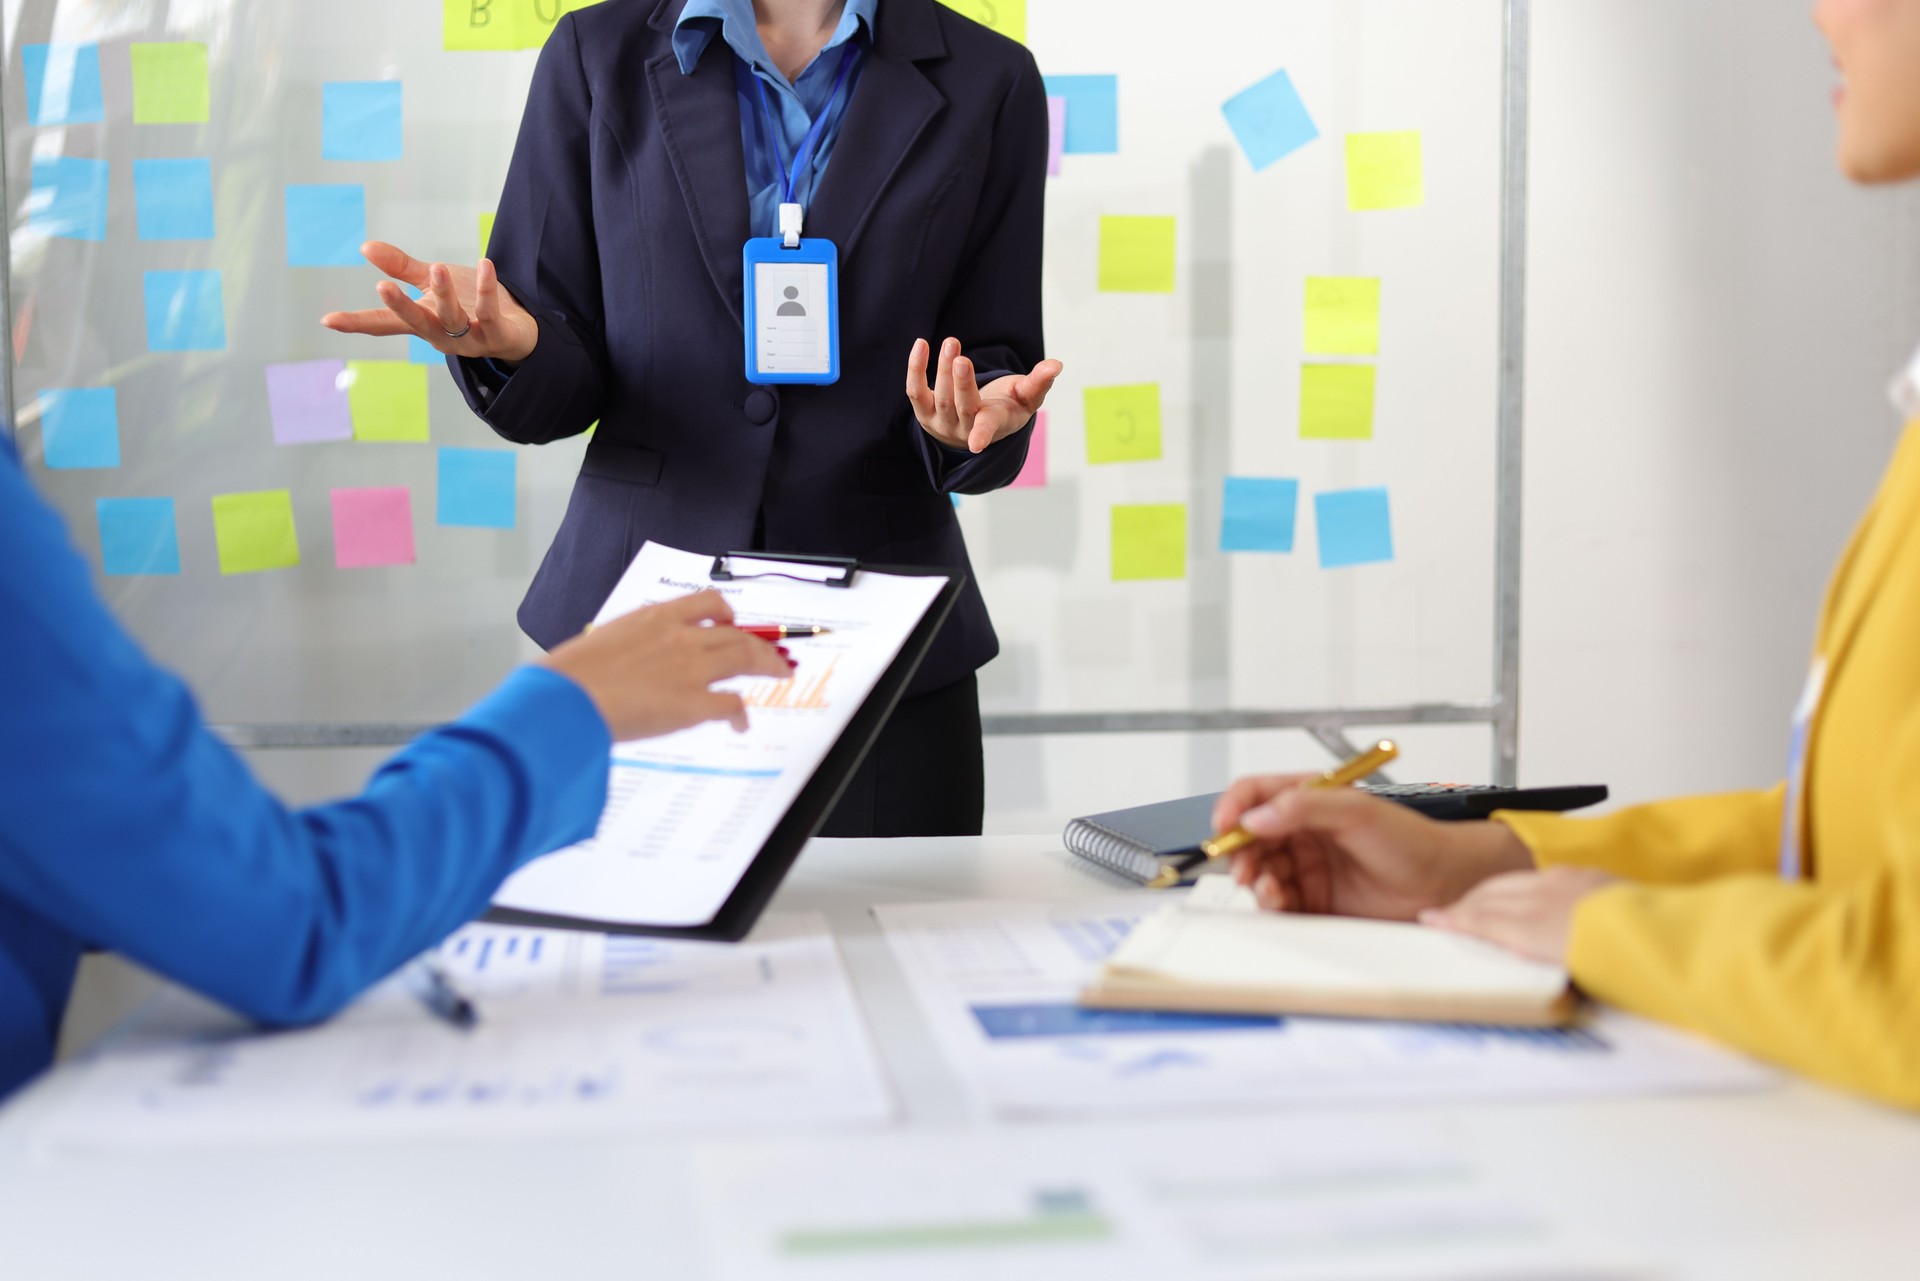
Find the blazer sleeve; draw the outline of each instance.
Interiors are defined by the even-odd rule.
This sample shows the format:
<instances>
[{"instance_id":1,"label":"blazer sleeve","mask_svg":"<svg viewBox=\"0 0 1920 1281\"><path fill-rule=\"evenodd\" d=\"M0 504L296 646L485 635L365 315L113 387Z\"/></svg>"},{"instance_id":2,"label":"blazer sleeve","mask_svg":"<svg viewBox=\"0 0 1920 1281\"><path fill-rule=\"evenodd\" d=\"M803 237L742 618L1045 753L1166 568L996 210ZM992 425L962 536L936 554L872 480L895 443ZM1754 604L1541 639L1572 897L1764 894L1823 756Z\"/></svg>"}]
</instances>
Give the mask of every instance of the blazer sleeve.
<instances>
[{"instance_id":1,"label":"blazer sleeve","mask_svg":"<svg viewBox=\"0 0 1920 1281\"><path fill-rule=\"evenodd\" d=\"M582 433L601 416L607 381L600 271L591 205L590 119L592 107L573 18L563 15L539 56L488 248L502 284L537 320L540 336L532 356L508 373L483 360L449 357L449 368L473 411L502 437L520 443L546 443Z\"/></svg>"},{"instance_id":2,"label":"blazer sleeve","mask_svg":"<svg viewBox=\"0 0 1920 1281\"><path fill-rule=\"evenodd\" d=\"M935 345L946 335L958 335L983 382L1002 374L1027 374L1044 356L1041 291L1048 122L1043 81L1031 57L1023 54L1021 66L1000 109L991 144L991 161L955 288L942 305ZM942 445L907 416L935 488L944 492L985 493L1013 482L1024 464L1033 433L1032 423L976 454Z\"/></svg>"},{"instance_id":3,"label":"blazer sleeve","mask_svg":"<svg viewBox=\"0 0 1920 1281\"><path fill-rule=\"evenodd\" d=\"M1541 866L1566 865L1593 867L1643 883L1686 884L1732 874L1769 871L1776 868L1785 790L1783 785L1771 789L1681 798L1632 807L1595 819L1503 810L1493 818L1513 830Z\"/></svg>"}]
</instances>

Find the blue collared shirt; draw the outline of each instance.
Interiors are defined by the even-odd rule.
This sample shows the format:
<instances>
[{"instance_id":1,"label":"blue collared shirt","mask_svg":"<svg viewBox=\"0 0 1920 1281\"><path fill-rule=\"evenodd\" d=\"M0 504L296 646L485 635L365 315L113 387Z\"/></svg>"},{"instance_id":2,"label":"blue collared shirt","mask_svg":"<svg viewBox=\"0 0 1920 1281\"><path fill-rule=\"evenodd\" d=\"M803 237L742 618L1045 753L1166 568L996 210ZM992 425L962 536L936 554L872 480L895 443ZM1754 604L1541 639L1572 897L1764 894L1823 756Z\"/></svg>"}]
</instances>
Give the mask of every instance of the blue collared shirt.
<instances>
[{"instance_id":1,"label":"blue collared shirt","mask_svg":"<svg viewBox=\"0 0 1920 1281\"><path fill-rule=\"evenodd\" d=\"M782 193L782 166L791 164L815 118L825 109L829 115L807 171L796 177L796 200L808 207L830 159L839 128L856 87L864 58L857 59L838 97L829 102L846 42L859 39L871 44L877 0L847 0L840 22L826 45L795 81L789 82L768 55L758 33L751 0L688 0L673 32L672 43L682 74L690 74L717 32L732 52L741 126L752 235L775 236ZM773 137L756 82L765 86L767 99L779 121L780 136Z\"/></svg>"}]
</instances>

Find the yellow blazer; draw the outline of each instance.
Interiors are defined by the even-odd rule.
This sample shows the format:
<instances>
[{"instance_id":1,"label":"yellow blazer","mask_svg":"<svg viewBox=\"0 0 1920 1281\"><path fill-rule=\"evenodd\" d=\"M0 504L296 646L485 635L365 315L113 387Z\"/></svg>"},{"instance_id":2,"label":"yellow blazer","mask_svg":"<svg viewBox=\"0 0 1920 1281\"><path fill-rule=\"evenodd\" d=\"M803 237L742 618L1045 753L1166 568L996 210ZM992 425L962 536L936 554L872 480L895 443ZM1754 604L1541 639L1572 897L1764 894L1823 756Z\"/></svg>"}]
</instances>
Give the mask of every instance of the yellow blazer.
<instances>
[{"instance_id":1,"label":"yellow blazer","mask_svg":"<svg viewBox=\"0 0 1920 1281\"><path fill-rule=\"evenodd\" d=\"M1584 990L1615 1005L1704 1032L1796 1071L1906 1107L1920 1108L1920 420L1909 426L1828 590L1815 648L1828 665L1823 699L1810 726L1803 805L1797 820L1808 875L1786 882L1777 875L1786 787L1660 802L1589 820L1511 813L1496 816L1518 834L1541 865L1571 864L1605 869L1630 880L1587 897L1574 918L1569 967ZM1789 728L1783 716L1780 751L1786 755Z\"/></svg>"}]
</instances>

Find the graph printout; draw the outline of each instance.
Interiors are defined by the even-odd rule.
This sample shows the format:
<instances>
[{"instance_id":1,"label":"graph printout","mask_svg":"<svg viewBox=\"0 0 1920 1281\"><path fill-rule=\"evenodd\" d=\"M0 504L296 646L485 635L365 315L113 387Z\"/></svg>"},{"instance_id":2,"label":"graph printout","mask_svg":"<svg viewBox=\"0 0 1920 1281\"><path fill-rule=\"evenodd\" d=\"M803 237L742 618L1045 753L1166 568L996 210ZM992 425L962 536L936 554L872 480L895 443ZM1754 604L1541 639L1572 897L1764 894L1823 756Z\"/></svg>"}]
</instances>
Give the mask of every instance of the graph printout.
<instances>
[{"instance_id":1,"label":"graph printout","mask_svg":"<svg viewBox=\"0 0 1920 1281\"><path fill-rule=\"evenodd\" d=\"M536 861L510 879L495 900L499 907L600 921L673 927L709 923L944 587L945 578L858 573L849 589L783 577L741 577L717 585L708 578L713 559L650 543L642 548L597 618L601 623L645 606L713 587L725 595L738 622L825 626L828 635L785 642L799 666L788 681L742 678L715 687L739 693L749 709L750 729L742 735L723 723L712 723L659 738L619 744L612 758L607 808L594 838ZM733 573L817 574L816 568L734 558Z\"/></svg>"}]
</instances>

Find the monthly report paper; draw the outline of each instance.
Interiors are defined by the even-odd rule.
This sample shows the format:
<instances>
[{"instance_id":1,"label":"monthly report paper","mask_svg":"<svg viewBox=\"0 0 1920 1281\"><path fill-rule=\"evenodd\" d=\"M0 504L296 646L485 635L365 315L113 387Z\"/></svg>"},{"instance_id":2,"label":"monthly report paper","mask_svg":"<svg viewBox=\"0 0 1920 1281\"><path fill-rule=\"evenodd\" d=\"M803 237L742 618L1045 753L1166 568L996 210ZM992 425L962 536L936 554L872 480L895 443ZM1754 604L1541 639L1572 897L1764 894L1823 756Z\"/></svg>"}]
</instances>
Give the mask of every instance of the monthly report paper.
<instances>
[{"instance_id":1,"label":"monthly report paper","mask_svg":"<svg viewBox=\"0 0 1920 1281\"><path fill-rule=\"evenodd\" d=\"M741 678L715 687L738 692L748 705L751 729L740 735L725 723L712 723L670 735L616 745L611 764L608 805L594 838L531 863L508 881L494 900L499 907L592 920L675 927L704 925L713 919L787 811L895 658L948 580L859 572L849 589L773 576L710 582L711 558L650 543L642 548L597 618L602 623L641 607L710 588L723 592L738 622L827 626L829 635L787 642L798 669L785 681ZM733 573L818 574L816 567L733 558Z\"/></svg>"}]
</instances>

